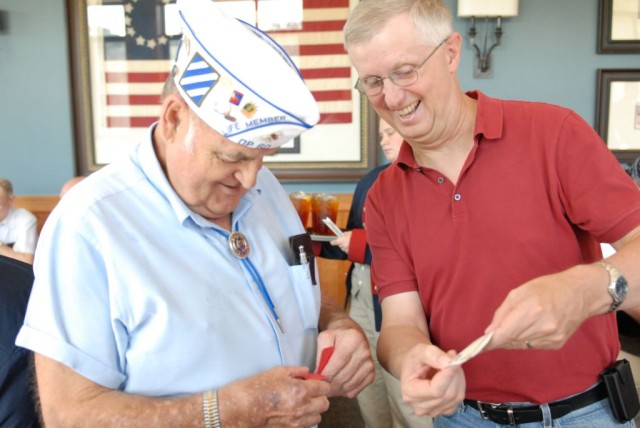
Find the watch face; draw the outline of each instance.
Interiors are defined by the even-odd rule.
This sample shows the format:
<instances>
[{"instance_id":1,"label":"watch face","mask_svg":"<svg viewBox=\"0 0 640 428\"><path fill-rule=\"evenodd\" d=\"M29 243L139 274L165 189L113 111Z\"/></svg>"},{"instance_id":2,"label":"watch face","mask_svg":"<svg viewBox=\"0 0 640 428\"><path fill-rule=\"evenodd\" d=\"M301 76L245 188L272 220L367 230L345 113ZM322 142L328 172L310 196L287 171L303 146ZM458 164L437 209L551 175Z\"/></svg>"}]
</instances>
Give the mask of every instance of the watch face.
<instances>
[{"instance_id":1,"label":"watch face","mask_svg":"<svg viewBox=\"0 0 640 428\"><path fill-rule=\"evenodd\" d=\"M626 296L628 289L628 285L626 280L624 277L620 277L616 280L615 287L615 293L620 301L624 300Z\"/></svg>"}]
</instances>

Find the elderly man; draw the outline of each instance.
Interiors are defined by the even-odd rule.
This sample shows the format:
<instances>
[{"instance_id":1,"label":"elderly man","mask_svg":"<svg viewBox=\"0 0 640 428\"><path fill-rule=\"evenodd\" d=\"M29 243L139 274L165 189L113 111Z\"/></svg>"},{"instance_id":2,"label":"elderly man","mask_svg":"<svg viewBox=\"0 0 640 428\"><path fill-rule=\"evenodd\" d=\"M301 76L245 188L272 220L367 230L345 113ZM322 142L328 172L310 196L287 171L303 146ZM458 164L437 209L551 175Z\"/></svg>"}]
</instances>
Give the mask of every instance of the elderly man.
<instances>
[{"instance_id":1,"label":"elderly man","mask_svg":"<svg viewBox=\"0 0 640 428\"><path fill-rule=\"evenodd\" d=\"M329 405L328 396L354 396L373 380L373 363L363 331L330 300L323 299L309 265L314 262L310 242L285 191L263 164L264 156L276 153L279 146L315 124L319 117L316 103L295 68L280 48L254 28L224 15L215 3L205 0L179 0L177 4L184 27L183 37L163 99L159 121L150 128L149 137L124 158L90 175L61 200L44 227L35 264L36 278L24 325L16 342L36 352L36 374L44 421L49 426L180 426L307 427L318 423Z\"/></svg>"},{"instance_id":2,"label":"elderly man","mask_svg":"<svg viewBox=\"0 0 640 428\"><path fill-rule=\"evenodd\" d=\"M15 197L11 181L4 179L0 179L0 255L13 258L28 263L33 263L33 258L38 237L37 232L37 219L32 213L23 208L14 208L13 205Z\"/></svg>"}]
</instances>

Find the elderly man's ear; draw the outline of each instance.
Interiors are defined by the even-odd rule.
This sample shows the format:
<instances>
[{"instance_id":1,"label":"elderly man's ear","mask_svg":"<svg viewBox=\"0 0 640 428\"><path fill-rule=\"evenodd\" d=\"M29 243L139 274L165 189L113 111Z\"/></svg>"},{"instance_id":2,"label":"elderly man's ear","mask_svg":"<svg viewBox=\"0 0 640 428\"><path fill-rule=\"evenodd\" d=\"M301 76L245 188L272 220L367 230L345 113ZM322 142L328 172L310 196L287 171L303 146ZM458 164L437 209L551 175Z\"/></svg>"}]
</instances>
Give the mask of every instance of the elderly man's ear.
<instances>
[{"instance_id":1,"label":"elderly man's ear","mask_svg":"<svg viewBox=\"0 0 640 428\"><path fill-rule=\"evenodd\" d=\"M189 121L190 110L189 107L179 94L175 93L166 97L162 104L160 118L159 116L158 136L165 141L171 141L175 136L178 131L178 128L182 125L187 125Z\"/></svg>"}]
</instances>

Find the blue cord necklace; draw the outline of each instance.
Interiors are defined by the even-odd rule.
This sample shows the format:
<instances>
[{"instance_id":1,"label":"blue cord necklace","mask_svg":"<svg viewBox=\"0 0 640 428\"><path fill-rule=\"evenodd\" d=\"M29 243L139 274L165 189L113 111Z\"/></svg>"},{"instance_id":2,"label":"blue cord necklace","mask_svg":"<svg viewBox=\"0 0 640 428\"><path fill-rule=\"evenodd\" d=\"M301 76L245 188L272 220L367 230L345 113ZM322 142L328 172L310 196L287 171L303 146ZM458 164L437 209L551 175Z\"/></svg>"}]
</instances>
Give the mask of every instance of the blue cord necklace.
<instances>
[{"instance_id":1,"label":"blue cord necklace","mask_svg":"<svg viewBox=\"0 0 640 428\"><path fill-rule=\"evenodd\" d=\"M250 274L252 278L257 285L260 292L263 298L267 304L272 314L282 333L285 333L285 328L276 308L269 294L265 284L261 276L256 268L249 258L250 250L250 245L248 240L242 233L237 230L237 223L235 229L231 234L214 228L213 230L227 239L230 250L235 257L240 261Z\"/></svg>"}]
</instances>

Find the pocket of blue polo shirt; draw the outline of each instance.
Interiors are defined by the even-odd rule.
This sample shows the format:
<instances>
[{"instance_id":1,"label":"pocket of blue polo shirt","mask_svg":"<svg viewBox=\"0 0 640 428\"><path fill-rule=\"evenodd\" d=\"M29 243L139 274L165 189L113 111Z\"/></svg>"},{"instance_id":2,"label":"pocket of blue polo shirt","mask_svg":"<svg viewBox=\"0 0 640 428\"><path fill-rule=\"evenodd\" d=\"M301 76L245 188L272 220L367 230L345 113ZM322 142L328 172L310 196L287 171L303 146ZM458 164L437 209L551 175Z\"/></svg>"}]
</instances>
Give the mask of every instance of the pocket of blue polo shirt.
<instances>
[{"instance_id":1,"label":"pocket of blue polo shirt","mask_svg":"<svg viewBox=\"0 0 640 428\"><path fill-rule=\"evenodd\" d=\"M302 324L307 329L316 329L318 324L318 320L320 309L320 287L312 285L310 273L309 264L289 266L289 270L296 299L298 306ZM315 264L315 261L310 262Z\"/></svg>"}]
</instances>

